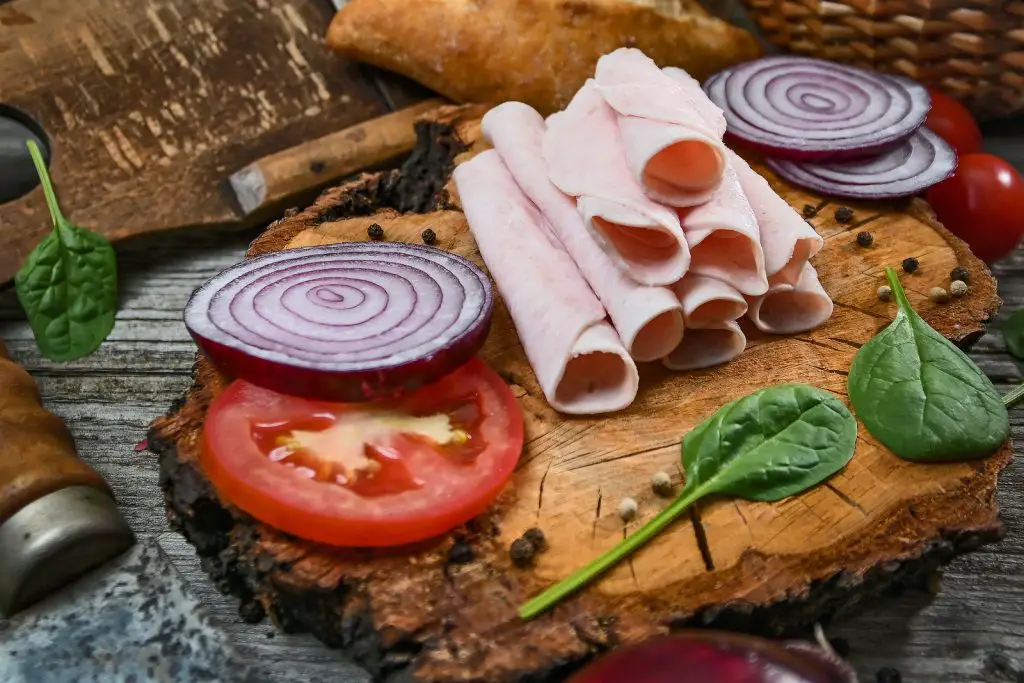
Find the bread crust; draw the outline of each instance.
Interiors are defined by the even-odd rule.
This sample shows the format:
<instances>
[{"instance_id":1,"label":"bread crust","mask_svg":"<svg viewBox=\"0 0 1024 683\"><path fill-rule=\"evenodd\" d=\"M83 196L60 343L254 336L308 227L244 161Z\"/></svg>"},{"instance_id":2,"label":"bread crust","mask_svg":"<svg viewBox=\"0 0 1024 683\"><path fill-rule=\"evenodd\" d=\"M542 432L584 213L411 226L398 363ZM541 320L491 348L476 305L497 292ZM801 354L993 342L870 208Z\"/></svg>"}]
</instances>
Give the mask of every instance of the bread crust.
<instances>
[{"instance_id":1,"label":"bread crust","mask_svg":"<svg viewBox=\"0 0 1024 683\"><path fill-rule=\"evenodd\" d=\"M511 100L526 102L546 115L564 108L586 79L593 76L598 58L623 46L637 47L661 66L680 66L700 81L733 64L760 56L762 49L752 34L717 18L699 14L668 15L654 6L614 0L415 0L352 0L333 20L327 35L327 45L345 56L405 75L456 102L498 103Z\"/></svg>"}]
</instances>

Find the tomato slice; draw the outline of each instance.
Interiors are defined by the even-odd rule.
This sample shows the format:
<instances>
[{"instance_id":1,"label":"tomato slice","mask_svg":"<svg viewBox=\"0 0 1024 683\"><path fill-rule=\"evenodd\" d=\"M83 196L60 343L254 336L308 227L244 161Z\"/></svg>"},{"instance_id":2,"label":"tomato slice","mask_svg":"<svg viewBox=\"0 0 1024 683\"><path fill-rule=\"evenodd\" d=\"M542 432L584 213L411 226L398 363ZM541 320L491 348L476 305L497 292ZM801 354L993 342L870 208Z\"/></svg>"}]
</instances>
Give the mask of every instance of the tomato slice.
<instances>
[{"instance_id":1,"label":"tomato slice","mask_svg":"<svg viewBox=\"0 0 1024 683\"><path fill-rule=\"evenodd\" d=\"M523 419L516 399L498 375L479 359L474 359L440 381L397 402L366 404L327 403L288 396L237 379L212 402L206 419L200 461L216 490L227 500L264 523L304 539L339 546L359 547L400 545L435 537L479 515L497 498L516 466L523 446Z\"/></svg>"}]
</instances>

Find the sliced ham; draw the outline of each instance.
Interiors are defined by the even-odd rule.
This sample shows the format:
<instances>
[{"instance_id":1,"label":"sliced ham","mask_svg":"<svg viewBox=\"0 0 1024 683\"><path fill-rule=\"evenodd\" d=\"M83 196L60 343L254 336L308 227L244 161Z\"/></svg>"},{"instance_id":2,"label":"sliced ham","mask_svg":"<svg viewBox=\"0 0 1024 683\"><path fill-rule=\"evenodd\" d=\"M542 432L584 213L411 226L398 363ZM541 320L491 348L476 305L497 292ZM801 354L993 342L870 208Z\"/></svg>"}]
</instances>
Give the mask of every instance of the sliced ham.
<instances>
[{"instance_id":1,"label":"sliced ham","mask_svg":"<svg viewBox=\"0 0 1024 683\"><path fill-rule=\"evenodd\" d=\"M642 284L658 286L671 284L680 279L689 267L690 253L675 212L649 198L630 173L619 132L616 114L596 91L593 80L589 80L579 91L566 109L549 117L542 145L542 151L552 183L565 194L578 198L578 207L591 234L616 265Z\"/></svg>"},{"instance_id":2,"label":"sliced ham","mask_svg":"<svg viewBox=\"0 0 1024 683\"><path fill-rule=\"evenodd\" d=\"M736 172L730 165L726 169L725 178L705 204L680 212L682 227L691 252L690 272L723 280L746 295L757 296L765 293L769 287L761 236L753 208L741 186Z\"/></svg>"},{"instance_id":3,"label":"sliced ham","mask_svg":"<svg viewBox=\"0 0 1024 683\"><path fill-rule=\"evenodd\" d=\"M749 300L748 318L762 331L773 334L794 334L808 331L821 325L831 317L834 307L832 301L820 283L815 269L808 263L804 263L801 274L795 285L783 282L773 284L765 295Z\"/></svg>"},{"instance_id":4,"label":"sliced ham","mask_svg":"<svg viewBox=\"0 0 1024 683\"><path fill-rule=\"evenodd\" d=\"M682 90L682 96L686 97L689 104L698 114L716 139L722 140L727 130L727 122L723 111L706 95L699 82L684 70L676 67L666 67L661 70L676 83Z\"/></svg>"},{"instance_id":5,"label":"sliced ham","mask_svg":"<svg viewBox=\"0 0 1024 683\"><path fill-rule=\"evenodd\" d=\"M802 274L804 265L823 248L824 241L807 222L782 198L775 192L764 178L750 167L744 159L730 150L728 154L731 167L735 170L742 188L753 209L760 232L765 268L770 284L795 284Z\"/></svg>"},{"instance_id":6,"label":"sliced ham","mask_svg":"<svg viewBox=\"0 0 1024 683\"><path fill-rule=\"evenodd\" d=\"M673 287L683 309L686 328L702 328L728 321L734 321L745 315L748 309L747 301L739 291L722 281L690 272L678 283Z\"/></svg>"},{"instance_id":7,"label":"sliced ham","mask_svg":"<svg viewBox=\"0 0 1024 683\"><path fill-rule=\"evenodd\" d=\"M746 344L746 338L736 321L723 321L708 327L699 329L687 329L682 344L661 361L670 370L682 371L708 368L731 361L743 354Z\"/></svg>"},{"instance_id":8,"label":"sliced ham","mask_svg":"<svg viewBox=\"0 0 1024 683\"><path fill-rule=\"evenodd\" d=\"M669 288L641 285L616 266L588 232L574 201L551 183L542 153L542 142L546 126L543 117L529 105L509 101L492 109L483 118L482 131L485 138L496 149L510 173L525 195L544 215L554 234L570 255L608 313L612 323L630 354L636 361L653 361L665 356L681 342L684 332L681 303Z\"/></svg>"},{"instance_id":9,"label":"sliced ham","mask_svg":"<svg viewBox=\"0 0 1024 683\"><path fill-rule=\"evenodd\" d=\"M605 310L586 283L569 254L552 243L545 218L523 194L495 150L488 150L456 168L453 176L465 214L481 254L510 313L529 362L551 407L568 414L593 414L610 412L626 408L636 397L639 381L636 366L609 323L605 321Z\"/></svg>"},{"instance_id":10,"label":"sliced ham","mask_svg":"<svg viewBox=\"0 0 1024 683\"><path fill-rule=\"evenodd\" d=\"M747 339L735 321L746 313L748 305L743 295L729 284L716 279L689 272L674 288L683 308L687 328L683 340L672 352L662 359L664 365L673 370L692 370L710 367L731 361L743 353Z\"/></svg>"},{"instance_id":11,"label":"sliced ham","mask_svg":"<svg viewBox=\"0 0 1024 683\"><path fill-rule=\"evenodd\" d=\"M725 127L723 114L698 87L694 89L667 74L639 49L622 48L599 58L595 78L597 91L619 116L618 123L628 163L635 179L650 197L671 206L688 207L704 203L722 180L726 165L725 148L721 140Z\"/></svg>"}]
</instances>

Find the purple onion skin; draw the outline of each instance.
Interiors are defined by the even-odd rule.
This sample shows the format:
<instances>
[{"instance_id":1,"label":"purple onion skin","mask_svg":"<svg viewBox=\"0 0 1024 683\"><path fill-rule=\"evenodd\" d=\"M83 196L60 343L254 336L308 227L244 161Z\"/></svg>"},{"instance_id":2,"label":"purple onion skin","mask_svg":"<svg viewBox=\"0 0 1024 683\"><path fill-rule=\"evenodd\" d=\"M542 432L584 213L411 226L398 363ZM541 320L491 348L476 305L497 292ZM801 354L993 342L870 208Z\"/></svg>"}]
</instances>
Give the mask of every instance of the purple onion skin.
<instances>
[{"instance_id":1,"label":"purple onion skin","mask_svg":"<svg viewBox=\"0 0 1024 683\"><path fill-rule=\"evenodd\" d=\"M680 632L616 650L600 658L570 679L568 683L857 683L857 676L848 664L810 643L789 643L718 631L693 630Z\"/></svg>"},{"instance_id":2,"label":"purple onion skin","mask_svg":"<svg viewBox=\"0 0 1024 683\"><path fill-rule=\"evenodd\" d=\"M467 362L480 350L487 338L491 324L490 310L485 322L461 338L455 343L427 357L389 368L385 371L375 370L329 373L321 369L295 367L256 357L190 332L202 352L220 372L232 379L242 377L253 384L283 394L330 402L355 403L399 398L439 380Z\"/></svg>"},{"instance_id":3,"label":"purple onion skin","mask_svg":"<svg viewBox=\"0 0 1024 683\"><path fill-rule=\"evenodd\" d=\"M905 141L906 137L880 142L879 144L851 149L840 149L829 151L802 150L787 148L781 148L740 137L727 132L724 140L734 146L742 147L765 156L774 157L790 161L805 162L832 161L854 159L876 155L897 147ZM916 131L919 126L911 131L907 137Z\"/></svg>"}]
</instances>

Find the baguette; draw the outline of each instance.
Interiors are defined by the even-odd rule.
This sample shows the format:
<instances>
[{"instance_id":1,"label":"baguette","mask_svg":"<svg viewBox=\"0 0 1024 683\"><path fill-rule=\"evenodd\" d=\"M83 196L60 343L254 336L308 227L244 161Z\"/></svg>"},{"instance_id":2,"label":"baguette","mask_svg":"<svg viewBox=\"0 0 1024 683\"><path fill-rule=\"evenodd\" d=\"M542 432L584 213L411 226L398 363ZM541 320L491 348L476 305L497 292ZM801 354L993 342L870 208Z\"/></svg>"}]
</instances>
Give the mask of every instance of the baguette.
<instances>
[{"instance_id":1,"label":"baguette","mask_svg":"<svg viewBox=\"0 0 1024 683\"><path fill-rule=\"evenodd\" d=\"M492 104L513 100L524 102L546 115L563 109L594 71L598 58L623 46L637 47L660 65L680 67L700 81L733 64L761 56L761 47L750 33L719 19L696 13L673 16L658 10L654 4L605 0L415 0L353 0L337 13L328 30L327 44L344 56L404 75L457 102Z\"/></svg>"}]
</instances>

